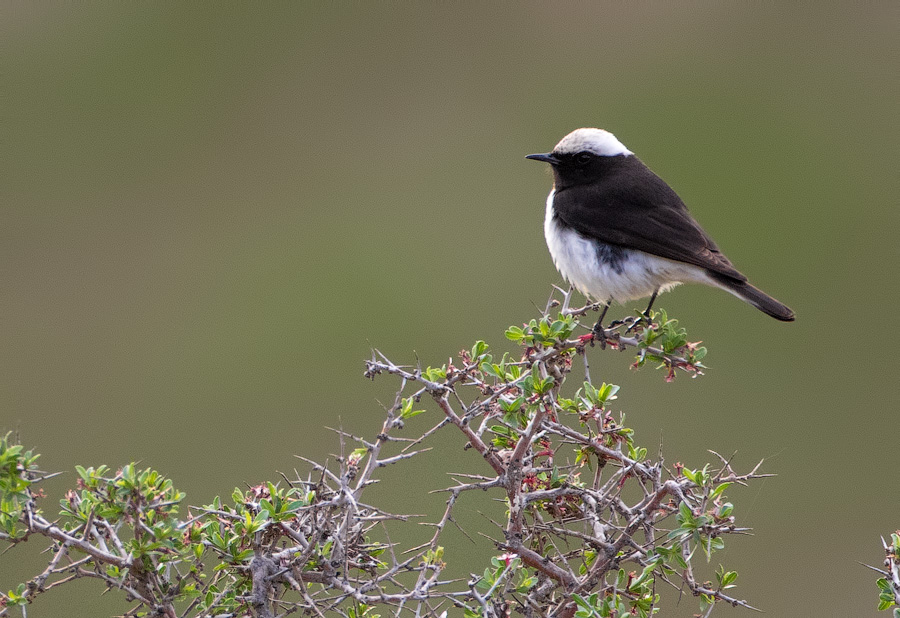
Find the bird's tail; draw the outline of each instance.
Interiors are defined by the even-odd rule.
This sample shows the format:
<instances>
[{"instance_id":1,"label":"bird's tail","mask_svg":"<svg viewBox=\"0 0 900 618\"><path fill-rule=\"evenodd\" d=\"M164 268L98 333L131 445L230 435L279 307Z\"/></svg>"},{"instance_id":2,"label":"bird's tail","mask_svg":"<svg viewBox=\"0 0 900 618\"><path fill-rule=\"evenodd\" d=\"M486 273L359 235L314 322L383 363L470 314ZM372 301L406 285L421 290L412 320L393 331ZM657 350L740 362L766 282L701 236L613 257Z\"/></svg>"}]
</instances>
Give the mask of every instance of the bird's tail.
<instances>
[{"instance_id":1,"label":"bird's tail","mask_svg":"<svg viewBox=\"0 0 900 618\"><path fill-rule=\"evenodd\" d=\"M791 309L747 282L740 281L715 273L710 273L718 285L770 316L781 321L794 321L795 315Z\"/></svg>"}]
</instances>

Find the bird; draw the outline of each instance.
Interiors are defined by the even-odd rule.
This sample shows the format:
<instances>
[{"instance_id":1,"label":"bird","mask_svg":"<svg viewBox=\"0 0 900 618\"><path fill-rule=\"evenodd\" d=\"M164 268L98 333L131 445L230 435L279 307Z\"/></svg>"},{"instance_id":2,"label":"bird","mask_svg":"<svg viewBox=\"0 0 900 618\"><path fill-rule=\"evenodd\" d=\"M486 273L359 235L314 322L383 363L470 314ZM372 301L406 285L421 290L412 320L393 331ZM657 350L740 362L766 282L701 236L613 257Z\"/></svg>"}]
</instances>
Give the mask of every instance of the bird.
<instances>
[{"instance_id":1,"label":"bird","mask_svg":"<svg viewBox=\"0 0 900 618\"><path fill-rule=\"evenodd\" d=\"M751 284L746 276L739 272L692 216L677 193L608 131L596 128L579 128L565 136L551 152L527 155L527 159L549 163L553 171L554 183L546 201L544 232L550 254L559 273L581 293L605 306L592 332L603 335L602 322L610 305L651 297L643 317L649 321L650 311L658 295L682 283L701 283L725 290L775 319L787 322L795 319L794 311Z\"/></svg>"}]
</instances>

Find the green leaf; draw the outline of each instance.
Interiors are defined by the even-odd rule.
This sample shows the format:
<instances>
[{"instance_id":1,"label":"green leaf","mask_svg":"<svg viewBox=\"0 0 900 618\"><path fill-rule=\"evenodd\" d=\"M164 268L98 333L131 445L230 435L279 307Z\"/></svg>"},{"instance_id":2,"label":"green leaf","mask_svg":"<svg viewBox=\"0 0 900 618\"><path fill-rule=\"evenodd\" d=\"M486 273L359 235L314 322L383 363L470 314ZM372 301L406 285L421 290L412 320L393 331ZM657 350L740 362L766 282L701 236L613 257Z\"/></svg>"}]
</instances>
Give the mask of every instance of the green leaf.
<instances>
[{"instance_id":1,"label":"green leaf","mask_svg":"<svg viewBox=\"0 0 900 618\"><path fill-rule=\"evenodd\" d=\"M473 347L471 351L471 358L474 360L481 356L488 348L488 344L487 344L482 340L478 340Z\"/></svg>"},{"instance_id":2,"label":"green leaf","mask_svg":"<svg viewBox=\"0 0 900 618\"><path fill-rule=\"evenodd\" d=\"M618 385L608 384L604 382L601 387L598 391L597 395L599 400L605 403L609 401L613 400L617 398L616 394L620 388Z\"/></svg>"},{"instance_id":3,"label":"green leaf","mask_svg":"<svg viewBox=\"0 0 900 618\"><path fill-rule=\"evenodd\" d=\"M520 341L525 338L524 331L520 328L515 326L511 326L505 331L505 336L509 339L516 342Z\"/></svg>"},{"instance_id":4,"label":"green leaf","mask_svg":"<svg viewBox=\"0 0 900 618\"><path fill-rule=\"evenodd\" d=\"M405 398L401 400L400 411L400 418L407 419L414 417L425 412L425 409L413 410L414 401L412 397L409 398Z\"/></svg>"},{"instance_id":5,"label":"green leaf","mask_svg":"<svg viewBox=\"0 0 900 618\"><path fill-rule=\"evenodd\" d=\"M514 413L519 411L525 401L525 396L520 396L510 400L503 397L499 398L499 404L502 410L507 413Z\"/></svg>"},{"instance_id":6,"label":"green leaf","mask_svg":"<svg viewBox=\"0 0 900 618\"><path fill-rule=\"evenodd\" d=\"M710 500L714 500L724 492L732 483L730 482L725 482L717 486L710 495Z\"/></svg>"},{"instance_id":7,"label":"green leaf","mask_svg":"<svg viewBox=\"0 0 900 618\"><path fill-rule=\"evenodd\" d=\"M89 480L89 475L86 469L80 465L76 465L75 468L77 472L83 481L88 482Z\"/></svg>"},{"instance_id":8,"label":"green leaf","mask_svg":"<svg viewBox=\"0 0 900 618\"><path fill-rule=\"evenodd\" d=\"M578 606L584 609L591 610L592 612L592 607L590 603L579 594L573 594L572 598Z\"/></svg>"},{"instance_id":9,"label":"green leaf","mask_svg":"<svg viewBox=\"0 0 900 618\"><path fill-rule=\"evenodd\" d=\"M724 574L722 581L722 588L728 588L736 579L739 573L731 571Z\"/></svg>"},{"instance_id":10,"label":"green leaf","mask_svg":"<svg viewBox=\"0 0 900 618\"><path fill-rule=\"evenodd\" d=\"M426 379L433 382L438 382L446 379L446 364L438 368L428 367L423 373Z\"/></svg>"}]
</instances>

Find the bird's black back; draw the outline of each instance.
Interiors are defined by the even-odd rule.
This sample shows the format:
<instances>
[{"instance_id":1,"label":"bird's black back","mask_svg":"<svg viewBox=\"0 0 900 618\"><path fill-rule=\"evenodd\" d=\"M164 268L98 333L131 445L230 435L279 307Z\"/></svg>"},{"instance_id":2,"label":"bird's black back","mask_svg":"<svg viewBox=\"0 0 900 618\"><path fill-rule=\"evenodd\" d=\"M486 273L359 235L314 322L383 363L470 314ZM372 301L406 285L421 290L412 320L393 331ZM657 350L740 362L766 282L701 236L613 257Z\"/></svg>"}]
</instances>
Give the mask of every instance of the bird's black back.
<instances>
[{"instance_id":1,"label":"bird's black back","mask_svg":"<svg viewBox=\"0 0 900 618\"><path fill-rule=\"evenodd\" d=\"M585 166L554 165L555 183L554 209L559 221L584 235L606 243L639 250L654 255L699 266L738 281L746 281L746 277L737 271L690 214L677 194L634 155L598 156Z\"/></svg>"}]
</instances>

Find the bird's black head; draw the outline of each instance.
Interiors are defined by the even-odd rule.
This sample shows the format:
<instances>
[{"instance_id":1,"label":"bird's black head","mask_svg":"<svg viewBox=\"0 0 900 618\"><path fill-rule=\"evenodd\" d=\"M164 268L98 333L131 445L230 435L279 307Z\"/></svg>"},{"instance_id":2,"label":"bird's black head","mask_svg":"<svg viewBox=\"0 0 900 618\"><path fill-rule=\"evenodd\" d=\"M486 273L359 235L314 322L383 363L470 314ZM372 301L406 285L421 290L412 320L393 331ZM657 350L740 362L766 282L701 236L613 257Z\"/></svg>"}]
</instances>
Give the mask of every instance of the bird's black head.
<instances>
[{"instance_id":1,"label":"bird's black head","mask_svg":"<svg viewBox=\"0 0 900 618\"><path fill-rule=\"evenodd\" d=\"M592 128L583 128L572 132L562 139L550 153L529 155L525 158L550 163L554 172L556 189L564 186L588 182L601 176L612 160L632 154L614 135L604 130Z\"/></svg>"}]
</instances>

